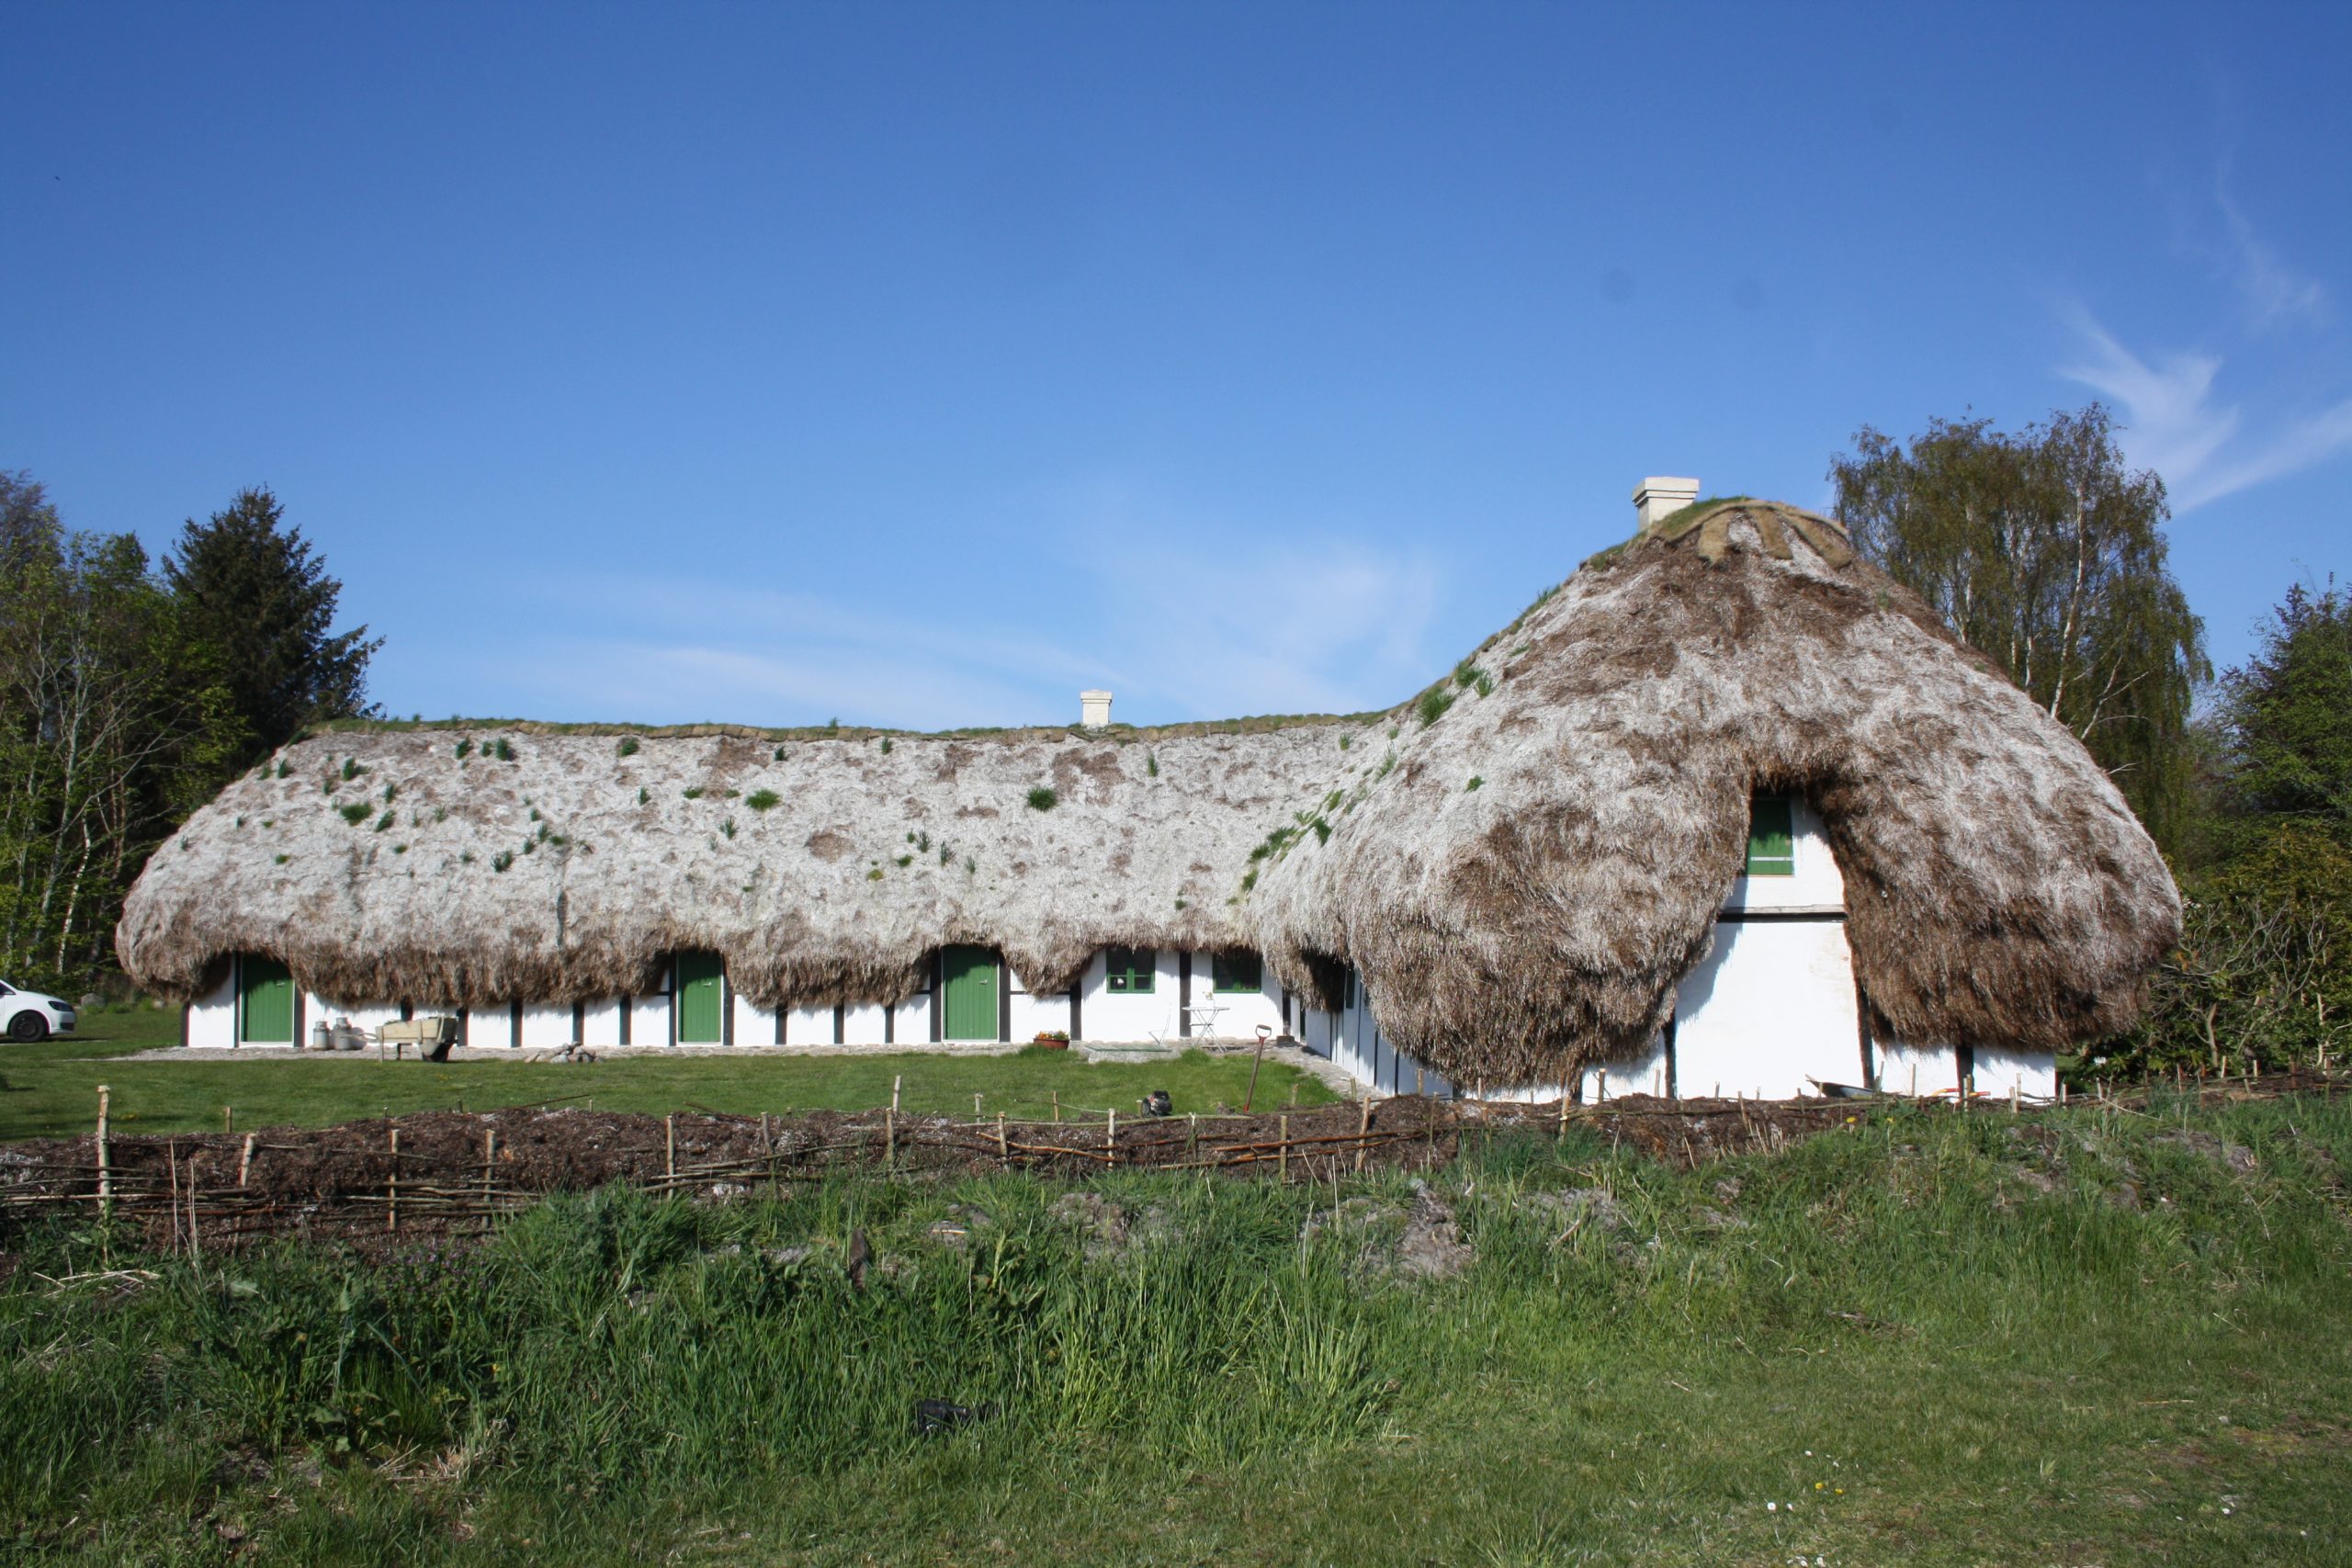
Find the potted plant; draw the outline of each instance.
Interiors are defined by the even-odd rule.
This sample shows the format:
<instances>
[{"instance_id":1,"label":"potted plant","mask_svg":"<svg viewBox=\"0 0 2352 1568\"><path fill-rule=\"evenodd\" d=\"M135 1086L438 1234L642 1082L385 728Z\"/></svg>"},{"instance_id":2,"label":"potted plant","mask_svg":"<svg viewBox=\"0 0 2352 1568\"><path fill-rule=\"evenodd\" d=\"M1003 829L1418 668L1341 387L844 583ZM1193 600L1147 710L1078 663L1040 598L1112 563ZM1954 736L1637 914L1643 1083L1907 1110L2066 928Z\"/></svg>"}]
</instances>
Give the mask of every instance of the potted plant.
<instances>
[{"instance_id":1,"label":"potted plant","mask_svg":"<svg viewBox=\"0 0 2352 1568\"><path fill-rule=\"evenodd\" d=\"M1068 1030L1052 1030L1037 1032L1033 1043L1039 1046L1054 1049L1067 1049L1071 1042Z\"/></svg>"}]
</instances>

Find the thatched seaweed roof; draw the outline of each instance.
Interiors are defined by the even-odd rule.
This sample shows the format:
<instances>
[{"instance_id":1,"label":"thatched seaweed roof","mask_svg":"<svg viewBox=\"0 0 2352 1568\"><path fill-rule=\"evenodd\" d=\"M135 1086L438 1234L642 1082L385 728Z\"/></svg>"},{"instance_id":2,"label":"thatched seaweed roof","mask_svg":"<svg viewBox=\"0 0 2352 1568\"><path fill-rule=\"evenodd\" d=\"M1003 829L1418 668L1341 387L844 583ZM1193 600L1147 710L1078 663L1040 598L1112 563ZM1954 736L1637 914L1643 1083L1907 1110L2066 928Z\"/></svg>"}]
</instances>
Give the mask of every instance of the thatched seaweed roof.
<instances>
[{"instance_id":1,"label":"thatched seaweed roof","mask_svg":"<svg viewBox=\"0 0 2352 1568\"><path fill-rule=\"evenodd\" d=\"M763 1005L896 998L914 988L928 953L948 942L998 946L1032 990L1064 989L1102 944L1260 948L1283 979L1329 1003L1340 964L1361 969L1388 1036L1442 1074L1543 1082L1643 1042L1665 1017L1677 979L1702 956L1743 857L1750 791L1792 789L1820 807L1845 879L1856 965L1877 1012L1908 1041L2053 1047L2108 1033L2135 1014L2144 976L2177 935L2179 900L2151 841L2086 750L1905 590L1852 555L1836 524L1781 505L1746 502L1689 511L1595 559L1418 700L1381 716L1163 732L1032 730L953 737L548 732L529 726L347 730L299 742L203 808L156 854L127 904L117 943L127 972L164 995L192 995L233 951L281 955L308 987L330 997L481 1004L507 998L582 999L647 987L671 951L716 949L740 990Z\"/></svg>"}]
</instances>

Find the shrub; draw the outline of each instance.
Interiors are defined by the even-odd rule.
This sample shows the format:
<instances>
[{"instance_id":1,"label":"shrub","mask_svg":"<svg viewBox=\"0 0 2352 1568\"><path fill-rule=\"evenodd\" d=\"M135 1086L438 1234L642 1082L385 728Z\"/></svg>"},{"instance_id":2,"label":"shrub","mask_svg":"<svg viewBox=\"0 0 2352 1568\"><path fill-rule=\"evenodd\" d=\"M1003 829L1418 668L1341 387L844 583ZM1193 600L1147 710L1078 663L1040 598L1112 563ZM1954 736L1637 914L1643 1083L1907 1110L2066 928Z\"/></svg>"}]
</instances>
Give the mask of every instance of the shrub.
<instances>
[{"instance_id":1,"label":"shrub","mask_svg":"<svg viewBox=\"0 0 2352 1568\"><path fill-rule=\"evenodd\" d=\"M339 808L341 816L349 823L355 826L365 820L372 814L373 808L368 803L356 802L345 805Z\"/></svg>"},{"instance_id":2,"label":"shrub","mask_svg":"<svg viewBox=\"0 0 2352 1568\"><path fill-rule=\"evenodd\" d=\"M781 803L781 796L775 791L764 787L754 791L744 798L744 804L752 810L764 813Z\"/></svg>"},{"instance_id":3,"label":"shrub","mask_svg":"<svg viewBox=\"0 0 2352 1568\"><path fill-rule=\"evenodd\" d=\"M1482 777L1474 775L1468 781L1465 786L1465 792L1473 792L1482 787L1483 782Z\"/></svg>"},{"instance_id":4,"label":"shrub","mask_svg":"<svg viewBox=\"0 0 2352 1568\"><path fill-rule=\"evenodd\" d=\"M341 777L347 782L356 778L366 770L356 761L356 758L346 758L342 765Z\"/></svg>"},{"instance_id":5,"label":"shrub","mask_svg":"<svg viewBox=\"0 0 2352 1568\"><path fill-rule=\"evenodd\" d=\"M460 739L454 747L454 753L457 758L463 760L469 757L473 749L473 741L469 739Z\"/></svg>"},{"instance_id":6,"label":"shrub","mask_svg":"<svg viewBox=\"0 0 2352 1568\"><path fill-rule=\"evenodd\" d=\"M1156 778L1159 773L1159 768L1156 757L1156 752L1148 752L1147 759L1147 769L1148 776Z\"/></svg>"},{"instance_id":7,"label":"shrub","mask_svg":"<svg viewBox=\"0 0 2352 1568\"><path fill-rule=\"evenodd\" d=\"M625 736L619 741L616 748L617 756L625 758L636 754L639 749L639 742L635 736Z\"/></svg>"},{"instance_id":8,"label":"shrub","mask_svg":"<svg viewBox=\"0 0 2352 1568\"><path fill-rule=\"evenodd\" d=\"M705 793L704 785L686 786L683 791L684 798L690 800L699 799Z\"/></svg>"},{"instance_id":9,"label":"shrub","mask_svg":"<svg viewBox=\"0 0 2352 1568\"><path fill-rule=\"evenodd\" d=\"M1416 712L1423 728L1433 724L1448 711L1456 699L1456 693L1440 687L1431 688L1421 694L1416 705Z\"/></svg>"},{"instance_id":10,"label":"shrub","mask_svg":"<svg viewBox=\"0 0 2352 1568\"><path fill-rule=\"evenodd\" d=\"M495 743L494 753L498 760L510 762L515 761L516 754L509 739L502 737Z\"/></svg>"},{"instance_id":11,"label":"shrub","mask_svg":"<svg viewBox=\"0 0 2352 1568\"><path fill-rule=\"evenodd\" d=\"M492 863L495 872L502 873L510 868L513 863L514 857L512 852L502 851L493 855Z\"/></svg>"},{"instance_id":12,"label":"shrub","mask_svg":"<svg viewBox=\"0 0 2352 1568\"><path fill-rule=\"evenodd\" d=\"M888 737L884 737L880 741L879 749L882 755L889 755L893 749L893 740Z\"/></svg>"},{"instance_id":13,"label":"shrub","mask_svg":"<svg viewBox=\"0 0 2352 1568\"><path fill-rule=\"evenodd\" d=\"M1053 809L1057 803L1057 795L1052 788L1041 785L1031 788L1026 795L1026 804L1032 809L1042 812Z\"/></svg>"}]
</instances>

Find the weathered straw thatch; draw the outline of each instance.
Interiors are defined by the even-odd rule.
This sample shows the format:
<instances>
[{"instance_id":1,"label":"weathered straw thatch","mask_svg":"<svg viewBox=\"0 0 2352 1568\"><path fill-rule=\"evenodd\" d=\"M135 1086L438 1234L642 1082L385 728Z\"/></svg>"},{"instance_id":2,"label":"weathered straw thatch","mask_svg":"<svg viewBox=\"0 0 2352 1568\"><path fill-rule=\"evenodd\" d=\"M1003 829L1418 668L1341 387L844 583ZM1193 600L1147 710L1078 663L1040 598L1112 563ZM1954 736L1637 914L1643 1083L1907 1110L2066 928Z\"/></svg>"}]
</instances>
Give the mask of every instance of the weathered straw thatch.
<instances>
[{"instance_id":1,"label":"weathered straw thatch","mask_svg":"<svg viewBox=\"0 0 2352 1568\"><path fill-rule=\"evenodd\" d=\"M1328 785L1347 759L1331 727L1311 724L1250 733L1103 739L1035 730L959 738L899 736L776 741L741 735L552 734L512 728L336 733L291 746L260 773L234 783L158 852L128 901L117 943L127 971L158 992L191 995L233 951L280 955L307 987L328 998L482 1005L512 998L568 1002L652 989L666 955L688 949L720 953L735 988L763 1006L899 999L920 987L926 955L946 942L998 946L1031 989L1065 990L1102 944L1212 947L1230 942L1238 871L1266 824Z\"/></svg>"},{"instance_id":2,"label":"weathered straw thatch","mask_svg":"<svg viewBox=\"0 0 2352 1568\"><path fill-rule=\"evenodd\" d=\"M2077 741L1885 574L1855 558L1837 524L1788 507L1746 502L1694 509L1592 561L1458 671L1457 701L1430 725L1406 716L1397 737L1264 874L1250 901L1254 927L1280 971L1329 974L1314 957L1342 954L1364 974L1383 1029L1402 1047L1447 1075L1541 1083L1645 1041L1666 1019L1676 981L1707 953L1715 916L1743 868L1751 791L1796 792L1819 807L1842 875L1857 973L1881 1021L1912 1043L2052 1048L2109 1032L2137 1015L2146 974L2178 936L2179 900L2156 850L2112 784Z\"/></svg>"},{"instance_id":3,"label":"weathered straw thatch","mask_svg":"<svg viewBox=\"0 0 2352 1568\"><path fill-rule=\"evenodd\" d=\"M531 727L363 730L307 739L222 793L157 853L127 903L117 942L127 972L159 993L196 995L235 951L280 955L305 987L330 998L450 1004L581 1000L650 988L671 952L716 950L739 990L763 1005L898 999L917 987L929 953L950 942L997 946L1033 991L1068 988L1099 946L1259 947L1281 977L1330 1006L1342 964L1360 968L1386 1035L1433 1069L1455 1077L1544 1083L1648 1039L1741 870L1751 790L1799 791L1822 810L1845 880L1855 964L1877 1014L1906 1041L2052 1048L2114 1030L2137 1011L2144 975L2177 936L2179 899L2151 841L2082 746L1881 572L1853 558L1835 524L1786 507L1750 502L1690 512L1593 561L1420 701L1374 719L1315 719L1244 733L1033 730L974 736L772 739L740 734L548 733Z\"/></svg>"}]
</instances>

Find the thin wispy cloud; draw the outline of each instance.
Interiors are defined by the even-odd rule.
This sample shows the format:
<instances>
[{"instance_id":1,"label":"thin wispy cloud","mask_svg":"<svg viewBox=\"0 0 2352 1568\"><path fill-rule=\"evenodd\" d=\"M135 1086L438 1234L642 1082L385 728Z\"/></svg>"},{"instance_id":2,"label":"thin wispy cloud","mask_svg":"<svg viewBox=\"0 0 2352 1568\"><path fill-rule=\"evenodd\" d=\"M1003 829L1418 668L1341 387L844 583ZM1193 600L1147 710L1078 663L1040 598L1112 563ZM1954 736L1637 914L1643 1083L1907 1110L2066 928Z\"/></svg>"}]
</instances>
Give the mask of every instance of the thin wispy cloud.
<instances>
[{"instance_id":1,"label":"thin wispy cloud","mask_svg":"<svg viewBox=\"0 0 2352 1568\"><path fill-rule=\"evenodd\" d=\"M2231 194L2231 162L2225 158L2217 172L2212 195L2224 224L2233 276L2251 321L2258 329L2267 329L2296 321L2324 321L2329 313L2329 295L2319 281L2288 265L2261 236Z\"/></svg>"},{"instance_id":2,"label":"thin wispy cloud","mask_svg":"<svg viewBox=\"0 0 2352 1568\"><path fill-rule=\"evenodd\" d=\"M2060 375L2090 388L2115 405L2121 415L2123 445L2132 463L2157 471L2165 480L2176 513L2184 513L2225 496L2308 468L2352 446L2352 399L2249 436L2239 407L2218 400L2214 390L2224 362L2218 355L2186 353L2144 358L2127 348L2087 311L2076 307L2066 313L2080 344L2080 357L2057 368Z\"/></svg>"},{"instance_id":3,"label":"thin wispy cloud","mask_svg":"<svg viewBox=\"0 0 2352 1568\"><path fill-rule=\"evenodd\" d=\"M1102 527L1088 534L1126 540L1118 550L1076 549L1080 583L1051 637L1010 621L935 621L892 612L887 604L741 588L692 579L577 578L548 586L572 617L629 629L628 636L545 639L508 671L560 711L672 722L722 718L776 726L832 718L925 729L1072 721L1080 687L1107 684L1120 695L1120 717L1221 717L1269 712L1354 711L1392 704L1429 677L1425 642L1442 574L1418 553L1389 557L1341 540L1250 548L1244 540L1195 527L1152 530Z\"/></svg>"}]
</instances>

